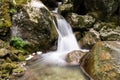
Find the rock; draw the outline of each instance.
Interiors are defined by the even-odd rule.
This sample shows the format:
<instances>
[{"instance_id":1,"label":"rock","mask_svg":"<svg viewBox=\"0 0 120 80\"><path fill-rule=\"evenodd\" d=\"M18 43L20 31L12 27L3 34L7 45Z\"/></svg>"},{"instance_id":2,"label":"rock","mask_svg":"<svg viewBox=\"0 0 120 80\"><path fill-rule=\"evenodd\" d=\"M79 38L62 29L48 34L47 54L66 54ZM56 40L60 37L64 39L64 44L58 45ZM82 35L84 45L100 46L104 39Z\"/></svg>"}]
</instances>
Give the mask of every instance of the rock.
<instances>
[{"instance_id":1,"label":"rock","mask_svg":"<svg viewBox=\"0 0 120 80\"><path fill-rule=\"evenodd\" d=\"M4 48L1 48L0 51L0 58L4 58L6 56L10 53L10 51Z\"/></svg>"},{"instance_id":2,"label":"rock","mask_svg":"<svg viewBox=\"0 0 120 80\"><path fill-rule=\"evenodd\" d=\"M25 71L23 68L19 67L15 69L13 69L12 75L16 77L20 77L24 75Z\"/></svg>"},{"instance_id":3,"label":"rock","mask_svg":"<svg viewBox=\"0 0 120 80\"><path fill-rule=\"evenodd\" d=\"M120 40L120 26L116 25L113 23L97 22L94 26L94 29L100 33L100 36L102 40L107 41L107 40L111 41Z\"/></svg>"},{"instance_id":4,"label":"rock","mask_svg":"<svg viewBox=\"0 0 120 80\"><path fill-rule=\"evenodd\" d=\"M71 64L74 65L78 65L80 60L86 53L78 50L74 50L76 51L69 52L67 56L66 57L66 61Z\"/></svg>"},{"instance_id":5,"label":"rock","mask_svg":"<svg viewBox=\"0 0 120 80\"><path fill-rule=\"evenodd\" d=\"M5 42L1 40L0 41L0 48L3 48L5 44Z\"/></svg>"},{"instance_id":6,"label":"rock","mask_svg":"<svg viewBox=\"0 0 120 80\"><path fill-rule=\"evenodd\" d=\"M93 17L88 15L84 15L84 16L73 13L72 13L67 16L67 20L71 25L73 28L74 29L88 29L92 27L92 26L95 22L95 18L93 18Z\"/></svg>"},{"instance_id":7,"label":"rock","mask_svg":"<svg viewBox=\"0 0 120 80\"><path fill-rule=\"evenodd\" d=\"M13 63L4 63L1 65L1 69L5 69L10 71L9 72L13 69L15 69L17 66L17 64Z\"/></svg>"},{"instance_id":8,"label":"rock","mask_svg":"<svg viewBox=\"0 0 120 80\"><path fill-rule=\"evenodd\" d=\"M90 49L96 42L101 40L100 37L100 36L99 32L98 32L93 29L91 29L87 32L86 33L83 38L79 39L79 43L82 48L86 48Z\"/></svg>"},{"instance_id":9,"label":"rock","mask_svg":"<svg viewBox=\"0 0 120 80\"><path fill-rule=\"evenodd\" d=\"M10 12L9 14L10 5L8 1L4 0L5 1L0 1L1 4L0 9L0 39L6 40L10 37L8 37L10 33L10 28L12 24L11 21Z\"/></svg>"},{"instance_id":10,"label":"rock","mask_svg":"<svg viewBox=\"0 0 120 80\"><path fill-rule=\"evenodd\" d=\"M96 12L101 13L105 18L106 15L110 15L114 14L117 9L118 5L118 1L116 0L96 0L98 1L94 0L85 0L85 2L84 3L87 10L87 11L92 12ZM102 5L102 6L101 7L101 5Z\"/></svg>"},{"instance_id":11,"label":"rock","mask_svg":"<svg viewBox=\"0 0 120 80\"><path fill-rule=\"evenodd\" d=\"M20 38L24 41L28 43L28 45L26 49L27 50L32 53L33 52L38 51L44 49L44 50L49 48L54 41L56 40L57 36L57 34L54 23L53 24L53 19L50 12L40 1L36 1L32 0L30 3L23 5L19 11L15 14L13 16L13 25L11 29L12 31L12 35L13 37L16 36ZM36 5L37 4L39 5Z\"/></svg>"},{"instance_id":12,"label":"rock","mask_svg":"<svg viewBox=\"0 0 120 80\"><path fill-rule=\"evenodd\" d=\"M72 12L73 10L73 4L69 3L70 4L63 4L58 7L58 13L59 13L65 17L67 14L68 13Z\"/></svg>"},{"instance_id":13,"label":"rock","mask_svg":"<svg viewBox=\"0 0 120 80\"><path fill-rule=\"evenodd\" d=\"M104 42L97 42L92 49L90 53L86 54L81 60L81 66L83 66L83 67L88 74L95 80L119 80L120 78L120 42L118 41L106 41Z\"/></svg>"}]
</instances>

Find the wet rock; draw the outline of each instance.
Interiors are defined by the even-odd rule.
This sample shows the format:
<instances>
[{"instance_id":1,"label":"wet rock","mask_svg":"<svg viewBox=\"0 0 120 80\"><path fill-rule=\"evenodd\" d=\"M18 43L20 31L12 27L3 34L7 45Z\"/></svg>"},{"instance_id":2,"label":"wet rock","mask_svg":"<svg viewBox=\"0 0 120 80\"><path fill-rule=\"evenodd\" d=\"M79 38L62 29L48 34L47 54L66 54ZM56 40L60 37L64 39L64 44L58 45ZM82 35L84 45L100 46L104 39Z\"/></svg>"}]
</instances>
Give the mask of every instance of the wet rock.
<instances>
[{"instance_id":1,"label":"wet rock","mask_svg":"<svg viewBox=\"0 0 120 80\"><path fill-rule=\"evenodd\" d=\"M118 5L118 0L96 0L98 1L94 0L85 0L84 4L85 2L85 6L87 10L87 11L94 12L94 11L100 13L105 17L106 15L110 15L114 14L117 9ZM102 6L101 7L101 5L102 5Z\"/></svg>"},{"instance_id":2,"label":"wet rock","mask_svg":"<svg viewBox=\"0 0 120 80\"><path fill-rule=\"evenodd\" d=\"M86 54L82 59L81 62L82 62L81 64L87 73L95 80L119 80L120 78L120 58L119 60L120 56L120 42L118 41L108 41L104 42L97 42L92 49L90 53Z\"/></svg>"},{"instance_id":3,"label":"wet rock","mask_svg":"<svg viewBox=\"0 0 120 80\"><path fill-rule=\"evenodd\" d=\"M0 59L2 56L2 58L9 54L11 52L6 49L4 48L1 49L0 50Z\"/></svg>"},{"instance_id":4,"label":"wet rock","mask_svg":"<svg viewBox=\"0 0 120 80\"><path fill-rule=\"evenodd\" d=\"M69 3L70 4L64 4L60 5L58 9L58 13L59 13L65 17L67 14L73 11L73 4Z\"/></svg>"},{"instance_id":5,"label":"wet rock","mask_svg":"<svg viewBox=\"0 0 120 80\"><path fill-rule=\"evenodd\" d=\"M26 49L27 50L30 52L34 52L38 50L45 49L49 48L54 42L57 37L57 34L54 23L53 24L53 19L50 12L40 1L36 1L32 0L30 3L23 5L21 9L15 14L14 13L13 20L13 25L11 31L12 29L12 36L16 36L20 38L24 41L28 43L28 45ZM39 5L36 5L37 4Z\"/></svg>"},{"instance_id":6,"label":"wet rock","mask_svg":"<svg viewBox=\"0 0 120 80\"><path fill-rule=\"evenodd\" d=\"M120 40L120 26L116 25L113 23L97 22L94 26L94 29L98 31L100 34L101 39L105 41L108 40L110 41L113 40L111 41Z\"/></svg>"},{"instance_id":7,"label":"wet rock","mask_svg":"<svg viewBox=\"0 0 120 80\"><path fill-rule=\"evenodd\" d=\"M82 48L86 48L90 49L96 42L101 40L100 37L100 36L99 32L98 32L93 29L91 29L87 32L86 33L83 38L79 39L79 43Z\"/></svg>"},{"instance_id":8,"label":"wet rock","mask_svg":"<svg viewBox=\"0 0 120 80\"><path fill-rule=\"evenodd\" d=\"M80 61L80 60L86 53L78 50L74 50L76 51L69 52L67 56L66 57L66 61L71 64L74 65L78 65Z\"/></svg>"},{"instance_id":9,"label":"wet rock","mask_svg":"<svg viewBox=\"0 0 120 80\"><path fill-rule=\"evenodd\" d=\"M92 26L95 22L95 18L91 17L93 16L86 15L82 16L83 15L79 15L75 13L72 13L67 16L67 20L71 25L73 28L74 29L88 29L92 27Z\"/></svg>"}]
</instances>

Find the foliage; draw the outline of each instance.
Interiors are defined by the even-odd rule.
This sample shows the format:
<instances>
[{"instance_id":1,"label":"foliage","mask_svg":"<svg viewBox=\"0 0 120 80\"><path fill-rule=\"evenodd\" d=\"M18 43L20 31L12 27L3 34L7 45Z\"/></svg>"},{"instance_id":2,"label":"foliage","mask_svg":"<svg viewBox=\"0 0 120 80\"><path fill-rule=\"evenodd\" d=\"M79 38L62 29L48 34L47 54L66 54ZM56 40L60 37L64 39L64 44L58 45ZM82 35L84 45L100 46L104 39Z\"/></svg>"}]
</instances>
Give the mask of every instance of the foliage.
<instances>
[{"instance_id":1,"label":"foliage","mask_svg":"<svg viewBox=\"0 0 120 80\"><path fill-rule=\"evenodd\" d=\"M16 36L15 36L13 37L12 38L10 44L12 46L20 50L21 50L25 49L23 48L28 44L20 38Z\"/></svg>"}]
</instances>

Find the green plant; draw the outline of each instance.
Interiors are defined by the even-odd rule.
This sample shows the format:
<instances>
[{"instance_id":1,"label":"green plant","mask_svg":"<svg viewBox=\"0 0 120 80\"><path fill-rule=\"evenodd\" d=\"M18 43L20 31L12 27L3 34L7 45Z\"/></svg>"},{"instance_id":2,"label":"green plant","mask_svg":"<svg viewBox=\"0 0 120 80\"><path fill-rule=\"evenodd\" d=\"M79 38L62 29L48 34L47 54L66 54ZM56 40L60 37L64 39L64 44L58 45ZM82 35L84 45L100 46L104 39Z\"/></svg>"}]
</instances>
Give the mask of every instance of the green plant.
<instances>
[{"instance_id":1,"label":"green plant","mask_svg":"<svg viewBox=\"0 0 120 80\"><path fill-rule=\"evenodd\" d=\"M10 44L12 46L20 50L24 50L24 47L28 44L20 38L16 36L15 36L13 37L12 38Z\"/></svg>"},{"instance_id":2,"label":"green plant","mask_svg":"<svg viewBox=\"0 0 120 80\"><path fill-rule=\"evenodd\" d=\"M17 11L13 8L12 8L8 11L12 14L13 14Z\"/></svg>"}]
</instances>

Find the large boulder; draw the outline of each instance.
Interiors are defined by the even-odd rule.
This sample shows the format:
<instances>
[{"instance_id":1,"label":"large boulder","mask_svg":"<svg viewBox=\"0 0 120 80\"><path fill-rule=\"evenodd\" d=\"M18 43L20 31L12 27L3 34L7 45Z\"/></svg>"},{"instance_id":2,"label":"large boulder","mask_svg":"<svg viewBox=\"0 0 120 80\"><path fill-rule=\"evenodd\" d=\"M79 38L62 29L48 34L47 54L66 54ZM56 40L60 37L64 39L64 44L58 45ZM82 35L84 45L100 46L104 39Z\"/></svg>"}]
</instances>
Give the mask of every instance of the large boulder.
<instances>
[{"instance_id":1,"label":"large boulder","mask_svg":"<svg viewBox=\"0 0 120 80\"><path fill-rule=\"evenodd\" d=\"M82 62L81 64L87 73L95 80L119 80L120 78L120 58L119 60L120 56L120 42L114 41L109 41L105 42L97 42L92 49L90 53L86 54L82 59L81 62Z\"/></svg>"},{"instance_id":2,"label":"large boulder","mask_svg":"<svg viewBox=\"0 0 120 80\"><path fill-rule=\"evenodd\" d=\"M101 39L105 41L107 40L111 41L109 40L115 41L116 40L120 40L120 26L116 25L113 23L97 22L94 26L94 29L100 33L100 35Z\"/></svg>"},{"instance_id":3,"label":"large boulder","mask_svg":"<svg viewBox=\"0 0 120 80\"><path fill-rule=\"evenodd\" d=\"M91 17L93 16L87 15L79 15L75 13L70 13L67 17L67 21L70 23L74 30L75 29L86 29L87 30L91 28L95 22L95 18Z\"/></svg>"},{"instance_id":4,"label":"large boulder","mask_svg":"<svg viewBox=\"0 0 120 80\"><path fill-rule=\"evenodd\" d=\"M107 15L111 15L115 13L117 9L118 5L118 0L85 0L85 3L84 1L86 9L90 12L94 12L94 11L98 13L101 13L101 15L106 16Z\"/></svg>"},{"instance_id":5,"label":"large boulder","mask_svg":"<svg viewBox=\"0 0 120 80\"><path fill-rule=\"evenodd\" d=\"M50 47L53 42L54 42L57 37L57 33L55 28L55 24L53 23L53 19L49 10L39 1L35 0L30 0L32 1L26 4L22 5L17 13L13 15L13 17L12 21L13 25L11 29L12 33L12 37L15 36L16 36L22 39L22 40L27 42L30 48L27 49L31 52L32 52L43 49L46 49Z\"/></svg>"}]
</instances>

